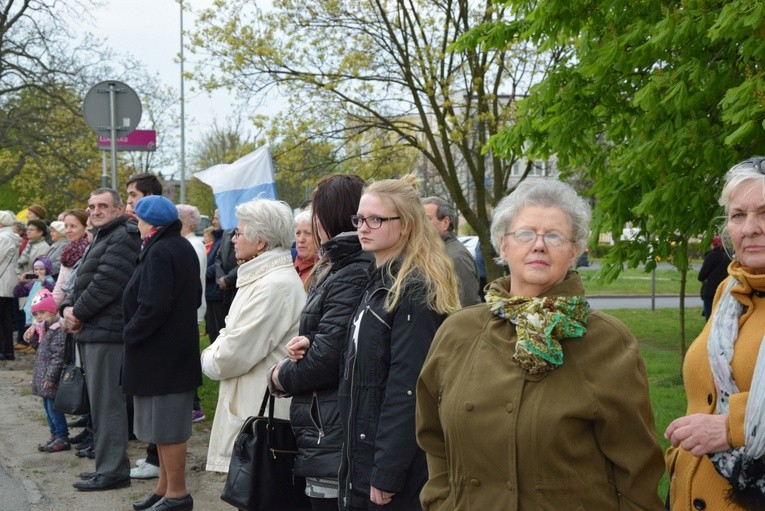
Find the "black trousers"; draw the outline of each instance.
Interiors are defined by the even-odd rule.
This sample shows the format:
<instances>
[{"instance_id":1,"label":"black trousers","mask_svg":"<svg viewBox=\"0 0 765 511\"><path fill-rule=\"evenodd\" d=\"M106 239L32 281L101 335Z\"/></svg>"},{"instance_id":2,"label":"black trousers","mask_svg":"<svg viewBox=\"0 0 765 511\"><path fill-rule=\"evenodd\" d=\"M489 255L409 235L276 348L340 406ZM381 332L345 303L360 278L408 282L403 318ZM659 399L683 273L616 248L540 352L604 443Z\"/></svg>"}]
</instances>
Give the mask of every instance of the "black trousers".
<instances>
[{"instance_id":1,"label":"black trousers","mask_svg":"<svg viewBox=\"0 0 765 511\"><path fill-rule=\"evenodd\" d=\"M0 353L10 356L14 354L13 340L14 324L14 297L0 297Z\"/></svg>"}]
</instances>

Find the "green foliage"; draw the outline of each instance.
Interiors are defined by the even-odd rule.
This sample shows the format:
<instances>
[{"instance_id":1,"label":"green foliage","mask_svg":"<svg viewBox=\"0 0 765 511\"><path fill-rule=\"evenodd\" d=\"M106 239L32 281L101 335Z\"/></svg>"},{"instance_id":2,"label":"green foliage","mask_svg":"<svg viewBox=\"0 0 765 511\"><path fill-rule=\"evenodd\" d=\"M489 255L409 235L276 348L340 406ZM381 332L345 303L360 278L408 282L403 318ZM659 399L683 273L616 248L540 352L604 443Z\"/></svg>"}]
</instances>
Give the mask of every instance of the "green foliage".
<instances>
[{"instance_id":1,"label":"green foliage","mask_svg":"<svg viewBox=\"0 0 765 511\"><path fill-rule=\"evenodd\" d=\"M588 191L594 198L593 239L601 232L620 232L625 222L632 222L643 234L637 242L614 244L602 260L604 278L614 279L624 267L654 266L657 259L672 261L682 272L688 268L688 239L705 236L716 229L721 210L717 203L724 173L735 163L760 150L765 142L765 110L763 68L765 23L762 6L754 7L751 2L649 0L645 2L591 0L505 0L527 29L519 36L552 51L560 48L564 58L519 104L515 121L491 139L489 147L501 156L511 157L523 152L531 157L557 156L559 168L579 172L593 184Z\"/></svg>"},{"instance_id":2,"label":"green foliage","mask_svg":"<svg viewBox=\"0 0 765 511\"><path fill-rule=\"evenodd\" d=\"M485 255L494 253L488 240L489 211L508 191L513 155L503 161L484 149L485 142L507 122L515 108L514 100L543 75L557 54L536 52L536 48L521 40L504 43L496 49L487 43L478 49L463 43L452 46L469 27L509 18L509 8L486 0L479 2L460 0L455 2L355 0L344 2L278 0L262 12L248 0L229 0L203 12L189 49L204 56L194 76L206 89L231 88L247 98L261 101L265 91L278 87L281 112L270 120L269 138L289 160L277 161L280 191L302 199L316 180L312 170L351 172L377 178L414 171L430 189L451 197L464 218L480 236ZM499 31L482 35L491 43L520 30L509 23ZM489 264L490 274L497 269Z\"/></svg>"},{"instance_id":3,"label":"green foliage","mask_svg":"<svg viewBox=\"0 0 765 511\"><path fill-rule=\"evenodd\" d=\"M5 154L22 152L26 154L19 173L5 185L16 194L18 209L22 209L32 203L40 203L53 215L72 207L83 207L86 203L89 192L100 186L101 156L96 149L96 137L86 125L78 109L81 102L79 95L71 89L61 88L54 99L48 93L33 89L23 90L8 100L2 109L3 114L15 117L20 116L15 149L6 149Z\"/></svg>"},{"instance_id":4,"label":"green foliage","mask_svg":"<svg viewBox=\"0 0 765 511\"><path fill-rule=\"evenodd\" d=\"M559 46L563 40L573 48L573 58L562 63L520 103L516 122L492 140L492 148L502 154L513 154L527 146L529 155L557 155L560 167L584 169L584 175L593 182L590 192L596 199L593 227L595 232L620 232L625 222L630 221L646 235L643 243L615 244L604 262L617 270L625 262L630 268L658 257L684 264L687 256L677 251L690 238L713 230L721 212L717 204L723 174L736 161L747 157L765 142L762 62L764 44L751 33L765 30L761 8L752 9L749 2L667 2L575 2L550 0L541 2L512 2L518 13L528 21L528 30L522 35L546 46ZM748 19L746 24L739 23L739 16Z\"/></svg>"}]
</instances>

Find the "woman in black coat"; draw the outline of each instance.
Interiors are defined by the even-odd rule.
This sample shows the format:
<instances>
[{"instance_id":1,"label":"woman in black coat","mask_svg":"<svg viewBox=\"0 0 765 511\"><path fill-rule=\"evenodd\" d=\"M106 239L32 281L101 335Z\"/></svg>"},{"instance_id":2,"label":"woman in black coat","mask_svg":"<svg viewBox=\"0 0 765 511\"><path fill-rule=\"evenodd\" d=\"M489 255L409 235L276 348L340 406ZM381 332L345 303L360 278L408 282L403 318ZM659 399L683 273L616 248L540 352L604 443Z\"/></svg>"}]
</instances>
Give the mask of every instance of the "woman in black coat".
<instances>
[{"instance_id":1,"label":"woman in black coat","mask_svg":"<svg viewBox=\"0 0 765 511\"><path fill-rule=\"evenodd\" d=\"M299 335L288 343L288 351L297 355L295 364L285 360L269 374L274 395L292 394L290 413L292 424L297 436L298 450L294 467L295 474L306 478L306 494L310 497L313 510L338 510L338 483L337 479L343 435L339 415L337 399L340 362L351 314L367 280L366 270L373 258L362 251L358 237L351 223L351 217L356 211L364 183L359 177L350 175L332 175L321 179L313 196L312 208L314 233L318 235L324 255L315 268L315 273L305 306L301 315Z\"/></svg>"},{"instance_id":2,"label":"woman in black coat","mask_svg":"<svg viewBox=\"0 0 765 511\"><path fill-rule=\"evenodd\" d=\"M142 244L137 267L123 294L124 328L124 343L125 347L122 380L124 393L134 396L134 432L140 440L157 444L160 463L160 478L151 496L134 503L134 509L149 509L153 511L193 510L193 501L185 486L186 443L192 432L190 419L195 390L202 384L197 323L197 309L201 302L201 285L199 279L190 277L199 274L199 263L192 245L180 235L181 227L175 206L163 196L148 196L139 200L135 207Z\"/></svg>"},{"instance_id":3,"label":"woman in black coat","mask_svg":"<svg viewBox=\"0 0 765 511\"><path fill-rule=\"evenodd\" d=\"M728 267L731 262L731 260L723 246L722 239L719 235L715 235L712 240L711 249L705 253L703 263L698 274L698 279L702 284L701 290L700 294L703 302L703 308L702 315L708 320L711 314L712 306L715 294L718 286L728 275Z\"/></svg>"}]
</instances>

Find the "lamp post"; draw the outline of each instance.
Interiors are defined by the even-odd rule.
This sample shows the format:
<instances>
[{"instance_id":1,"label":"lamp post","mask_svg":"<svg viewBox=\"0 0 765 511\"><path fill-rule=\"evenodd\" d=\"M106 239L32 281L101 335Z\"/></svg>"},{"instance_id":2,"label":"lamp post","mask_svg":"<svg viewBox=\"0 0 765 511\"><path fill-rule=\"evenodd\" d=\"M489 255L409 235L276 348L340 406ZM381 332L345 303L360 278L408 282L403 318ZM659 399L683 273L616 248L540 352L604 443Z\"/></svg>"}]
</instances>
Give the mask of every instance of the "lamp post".
<instances>
[{"instance_id":1,"label":"lamp post","mask_svg":"<svg viewBox=\"0 0 765 511\"><path fill-rule=\"evenodd\" d=\"M180 204L186 204L185 161L185 104L184 81L184 44L183 21L183 0L179 0L180 10Z\"/></svg>"}]
</instances>

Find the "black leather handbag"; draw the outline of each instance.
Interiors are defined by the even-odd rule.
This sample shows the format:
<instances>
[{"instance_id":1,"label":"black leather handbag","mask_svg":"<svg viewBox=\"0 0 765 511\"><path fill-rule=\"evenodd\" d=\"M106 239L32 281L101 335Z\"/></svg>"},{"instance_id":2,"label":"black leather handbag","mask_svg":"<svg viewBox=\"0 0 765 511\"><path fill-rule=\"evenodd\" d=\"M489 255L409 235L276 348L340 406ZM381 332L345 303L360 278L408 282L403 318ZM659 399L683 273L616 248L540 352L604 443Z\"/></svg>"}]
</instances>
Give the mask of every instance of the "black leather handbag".
<instances>
[{"instance_id":1,"label":"black leather handbag","mask_svg":"<svg viewBox=\"0 0 765 511\"><path fill-rule=\"evenodd\" d=\"M86 414L90 412L88 396L83 369L74 362L74 342L71 335L67 334L65 357L67 363L63 368L59 378L58 388L55 397L53 406L54 410L64 413L74 415L79 415Z\"/></svg>"},{"instance_id":2,"label":"black leather handbag","mask_svg":"<svg viewBox=\"0 0 765 511\"><path fill-rule=\"evenodd\" d=\"M296 440L289 420L273 418L275 398L266 390L258 416L250 417L246 420L235 440L226 481L222 494L221 499L242 511L311 511L310 500L305 494L305 478L293 475L293 464L297 449ZM269 415L264 416L267 402Z\"/></svg>"}]
</instances>

